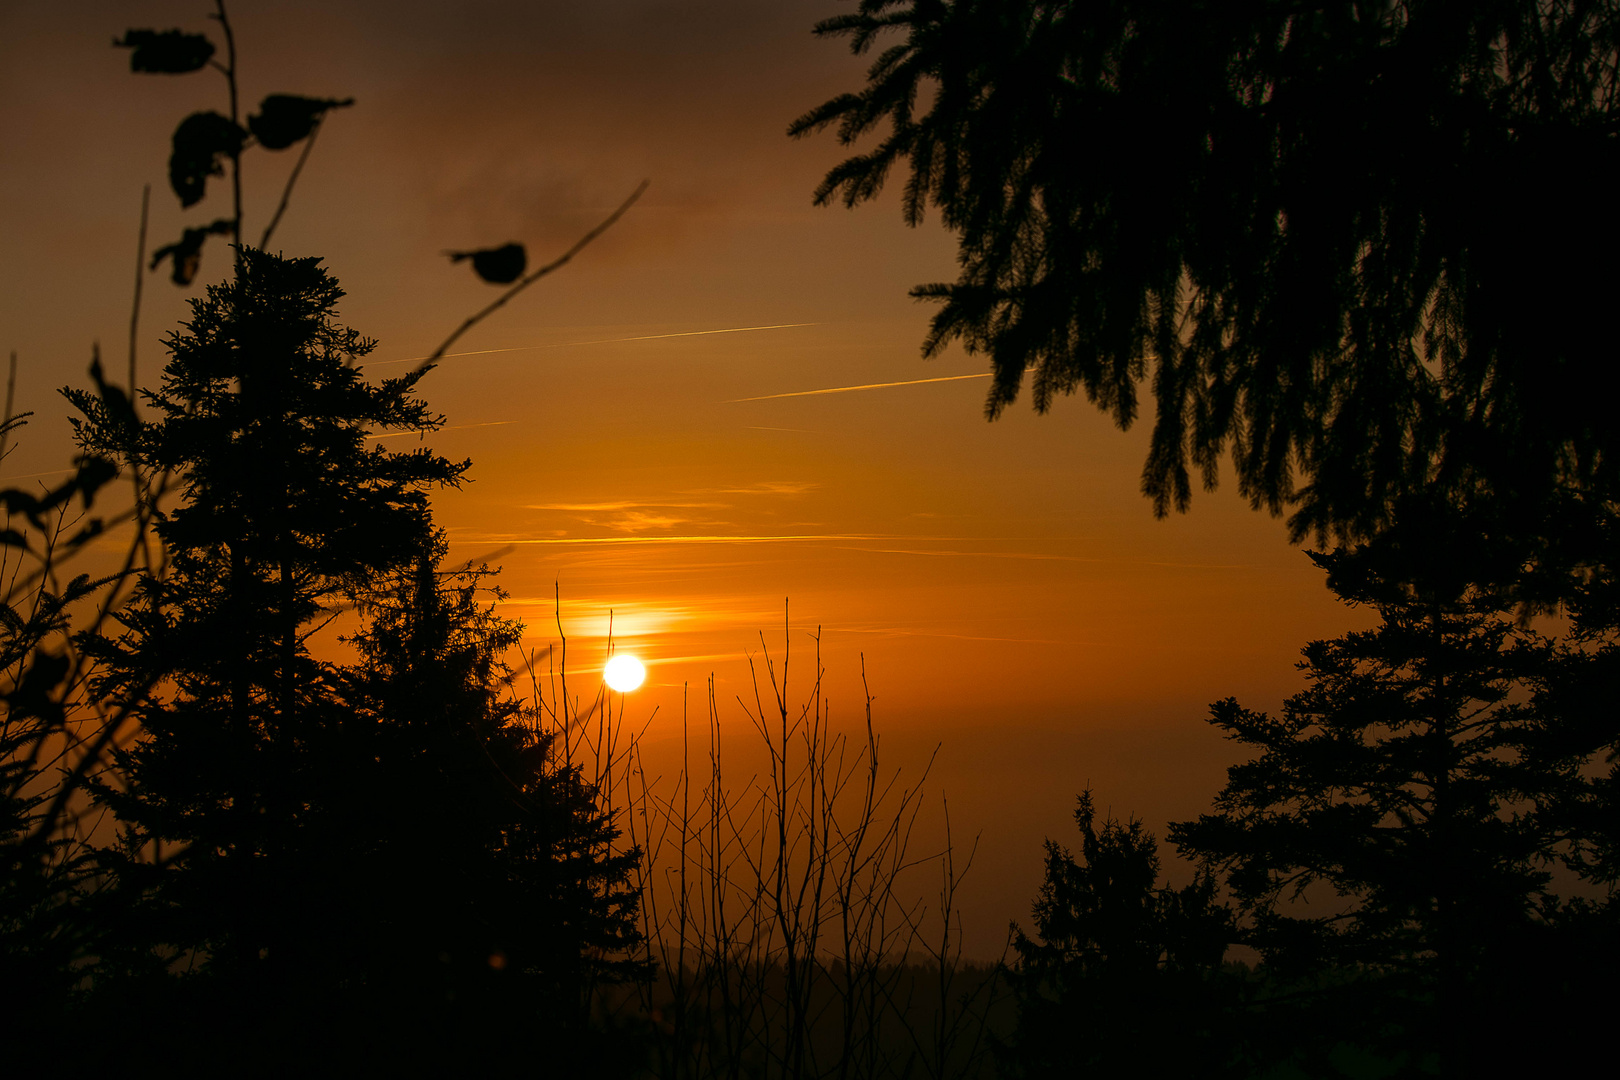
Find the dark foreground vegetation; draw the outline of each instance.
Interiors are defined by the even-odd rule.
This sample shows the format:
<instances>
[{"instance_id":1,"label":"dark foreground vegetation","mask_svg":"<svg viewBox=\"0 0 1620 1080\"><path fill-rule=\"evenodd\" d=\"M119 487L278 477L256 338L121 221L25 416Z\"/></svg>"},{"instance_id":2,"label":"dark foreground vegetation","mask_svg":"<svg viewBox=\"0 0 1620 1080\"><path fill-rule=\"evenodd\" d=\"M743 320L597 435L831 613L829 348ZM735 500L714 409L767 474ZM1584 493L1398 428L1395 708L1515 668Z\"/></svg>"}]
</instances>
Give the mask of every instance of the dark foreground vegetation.
<instances>
[{"instance_id":1,"label":"dark foreground vegetation","mask_svg":"<svg viewBox=\"0 0 1620 1080\"><path fill-rule=\"evenodd\" d=\"M1211 483L1225 453L1254 504L1287 511L1337 596L1378 613L1376 627L1305 647L1305 686L1275 717L1222 700L1210 720L1249 752L1206 813L1167 832L1197 874L1181 888L1162 884L1158 840L1138 821L1099 820L1089 790L1077 807L1078 851L1051 843L1032 922L997 966L964 964L953 899L972 852L910 849L924 782L881 764L869 706L863 729L837 729L821 700L819 657L806 688L788 684L789 654L764 649L743 734L769 762L756 781L734 783L712 688L674 783L650 781L620 702L568 689L565 647L522 657L486 566L449 564L428 501L467 468L426 451L393 452L372 436L438 427L417 386L433 366L374 382L361 366L373 343L337 320L341 291L317 260L268 252L285 195L255 246L245 241L236 167L242 153L299 148L287 194L335 100L272 94L244 119L225 4L214 11L224 53L207 35L134 30L120 39L136 71L171 76L216 66L229 86L230 113L196 112L176 128L169 185L188 208L228 177L232 211L153 253L178 284L194 280L212 237L230 240L231 271L194 301L154 389L137 391L134 323L125 383L92 364L93 389L67 390L80 449L71 478L52 488L7 490L0 666L0 996L4 1065L81 1071L725 1076L1499 1076L1566 1071L1561 1058L1599 1049L1617 1003L1607 977L1620 957L1620 738L1613 341L1604 316L1620 270L1581 257L1616 241L1618 10L1606 3L1093 5L1027 0L869 0L821 29L853 36L857 52L896 29L864 88L809 113L795 131L837 123L847 141L889 121L883 145L834 169L820 195L861 202L900 164L913 221L933 205L962 240L962 280L919 290L944 303L928 348L959 338L993 359L992 415L1033 372L1037 407L1078 387L1127 425L1146 380L1157 409L1143 488L1161 510L1186 505L1194 467ZM457 254L505 292L439 348L589 243L618 213L558 261L531 271L521 245ZM347 641L347 661L323 659L320 634Z\"/></svg>"},{"instance_id":2,"label":"dark foreground vegetation","mask_svg":"<svg viewBox=\"0 0 1620 1080\"><path fill-rule=\"evenodd\" d=\"M1169 837L1202 873L1190 890L1154 892L1153 845L1136 824L1095 826L1082 799L1083 863L1052 850L1033 943L1019 940L1017 1063L1028 1074L1136 1075L1157 1067L1185 1075L1501 1075L1564 1070L1559 1058L1602 1029L1617 1000L1604 975L1616 958L1620 765L1617 432L1609 404L1620 385L1608 315L1620 268L1589 256L1620 241L1620 8L1607 2L1082 3L1059 0L867 0L817 28L875 56L865 86L810 111L790 128L798 136L833 126L846 145L882 128L876 146L831 170L816 197L858 205L900 170L909 223L934 210L959 239L959 279L913 290L939 306L924 352L958 341L992 362L991 418L1016 399L1028 375L1037 410L1078 389L1124 427L1151 401L1153 438L1141 485L1159 513L1188 507L1194 472L1212 489L1225 463L1254 507L1287 514L1293 537L1333 549L1315 556L1339 597L1378 612L1378 628L1305 648L1306 687L1275 718L1220 701L1211 720L1255 756L1233 769L1210 814L1171 826ZM1257 949L1260 967L1241 976L1220 966L1227 943Z\"/></svg>"}]
</instances>

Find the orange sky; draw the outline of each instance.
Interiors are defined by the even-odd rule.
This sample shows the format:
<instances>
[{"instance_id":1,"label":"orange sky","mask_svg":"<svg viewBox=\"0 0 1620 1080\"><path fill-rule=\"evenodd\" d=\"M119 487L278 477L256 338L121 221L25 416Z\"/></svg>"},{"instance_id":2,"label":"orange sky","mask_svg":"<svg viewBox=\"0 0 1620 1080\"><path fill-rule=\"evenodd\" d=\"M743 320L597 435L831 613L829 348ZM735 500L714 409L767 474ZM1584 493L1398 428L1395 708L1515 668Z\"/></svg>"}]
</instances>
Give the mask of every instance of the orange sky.
<instances>
[{"instance_id":1,"label":"orange sky","mask_svg":"<svg viewBox=\"0 0 1620 1080\"><path fill-rule=\"evenodd\" d=\"M374 363L420 357L494 292L441 252L521 239L535 262L565 248L647 176L654 186L622 222L574 263L475 330L420 388L451 424L432 445L474 463L471 485L436 502L458 558L501 550L502 580L535 645L550 641L557 592L577 671L600 664L610 611L620 645L649 661L650 681L628 704L649 726L649 760L671 762L683 686L716 674L722 703L747 687L747 655L781 643L784 600L802 657L819 625L836 720L858 720L863 655L889 760L914 769L944 740L932 788L949 796L956 833L984 836L965 907L970 952L991 953L1009 917L1025 919L1040 876L1042 837L1069 838L1074 793L1089 781L1103 804L1153 826L1200 811L1220 785L1230 750L1203 723L1208 702L1229 695L1272 709L1295 687L1298 647L1369 620L1338 605L1277 521L1251 511L1230 488L1196 499L1191 515L1156 522L1137 488L1147 432L1120 433L1084 400L1065 399L1045 418L1022 406L987 425L981 377L799 397L799 391L981 374L987 365L956 350L926 363L918 355L929 311L906 297L912 284L954 277L954 241L935 225L906 230L893 197L855 212L811 207L810 192L840 151L831 135L793 143L782 132L797 114L860 81L862 65L808 28L849 5L829 0L257 3L234 2L247 102L273 91L357 97L325 129L273 248L324 257L347 290L344 320L379 341ZM19 352L18 406L40 415L3 471L7 478L63 467L67 443L55 386L82 381L93 340L122 368L142 183L153 182L152 246L225 212L222 188L184 214L164 184L169 131L190 110L223 107L219 78L134 76L109 40L128 26L205 28L203 0L51 3L27 0L0 9L0 349ZM191 292L149 275L141 345L148 379ZM252 152L245 161L249 232L261 229L294 153ZM221 246L207 251L201 278L216 281L228 262Z\"/></svg>"}]
</instances>

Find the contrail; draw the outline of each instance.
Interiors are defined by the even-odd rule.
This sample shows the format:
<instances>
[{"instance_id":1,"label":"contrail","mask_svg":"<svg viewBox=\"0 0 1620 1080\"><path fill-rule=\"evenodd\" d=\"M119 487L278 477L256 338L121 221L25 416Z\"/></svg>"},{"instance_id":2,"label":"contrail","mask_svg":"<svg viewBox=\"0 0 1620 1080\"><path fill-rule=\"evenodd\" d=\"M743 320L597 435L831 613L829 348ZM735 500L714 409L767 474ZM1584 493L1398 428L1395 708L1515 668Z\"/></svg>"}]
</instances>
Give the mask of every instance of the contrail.
<instances>
[{"instance_id":1,"label":"contrail","mask_svg":"<svg viewBox=\"0 0 1620 1080\"><path fill-rule=\"evenodd\" d=\"M23 474L12 476L0 477L0 482L8 482L14 480L37 478L59 475L64 475L77 471L72 468L42 472L38 472L33 474Z\"/></svg>"},{"instance_id":2,"label":"contrail","mask_svg":"<svg viewBox=\"0 0 1620 1080\"><path fill-rule=\"evenodd\" d=\"M368 434L363 437L365 441L414 435L420 435L442 431L446 431L495 426L505 426L520 423L517 421L502 421L457 425L450 425L434 429L413 430L389 433Z\"/></svg>"},{"instance_id":3,"label":"contrail","mask_svg":"<svg viewBox=\"0 0 1620 1080\"><path fill-rule=\"evenodd\" d=\"M688 332L624 337L609 339L554 343L530 346L448 353L442 358L461 357L559 348L594 344L626 342L757 331L820 325L815 322L778 324ZM398 360L378 362L366 366L374 367L422 361L427 357L417 357Z\"/></svg>"},{"instance_id":4,"label":"contrail","mask_svg":"<svg viewBox=\"0 0 1620 1080\"><path fill-rule=\"evenodd\" d=\"M974 379L989 378L991 373L983 373L848 386L731 399L722 403L735 403L795 397L824 395L885 388Z\"/></svg>"}]
</instances>

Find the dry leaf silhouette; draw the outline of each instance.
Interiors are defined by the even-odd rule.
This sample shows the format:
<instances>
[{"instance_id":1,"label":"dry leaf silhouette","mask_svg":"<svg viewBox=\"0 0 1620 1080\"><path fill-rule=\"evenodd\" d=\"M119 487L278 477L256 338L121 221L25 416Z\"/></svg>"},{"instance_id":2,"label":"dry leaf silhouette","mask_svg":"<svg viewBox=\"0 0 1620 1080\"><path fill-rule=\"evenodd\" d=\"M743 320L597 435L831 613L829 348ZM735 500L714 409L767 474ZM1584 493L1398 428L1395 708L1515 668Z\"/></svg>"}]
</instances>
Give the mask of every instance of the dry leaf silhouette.
<instances>
[{"instance_id":1,"label":"dry leaf silhouette","mask_svg":"<svg viewBox=\"0 0 1620 1080\"><path fill-rule=\"evenodd\" d=\"M471 251L447 253L453 262L459 262L470 258L475 272L485 281L496 284L509 284L522 275L526 267L526 252L523 245L513 242L501 247Z\"/></svg>"},{"instance_id":2,"label":"dry leaf silhouette","mask_svg":"<svg viewBox=\"0 0 1620 1080\"><path fill-rule=\"evenodd\" d=\"M262 100L259 113L249 116L247 123L249 129L262 147L271 150L284 149L309 136L328 110L352 105L354 99L322 99L283 94L272 94Z\"/></svg>"},{"instance_id":3,"label":"dry leaf silhouette","mask_svg":"<svg viewBox=\"0 0 1620 1080\"><path fill-rule=\"evenodd\" d=\"M185 229L179 241L160 248L153 253L150 268L155 269L166 259L173 259L171 278L177 285L188 285L194 280L200 264L201 248L206 237L212 234L224 235L231 233L231 222L227 219L220 219L205 227Z\"/></svg>"},{"instance_id":4,"label":"dry leaf silhouette","mask_svg":"<svg viewBox=\"0 0 1620 1080\"><path fill-rule=\"evenodd\" d=\"M139 72L177 74L195 71L205 66L215 52L215 47L205 35L187 33L177 29L160 32L148 29L131 29L126 31L123 39L114 41L114 46L133 49L130 61L132 71Z\"/></svg>"},{"instance_id":5,"label":"dry leaf silhouette","mask_svg":"<svg viewBox=\"0 0 1620 1080\"><path fill-rule=\"evenodd\" d=\"M169 167L170 182L183 207L190 207L204 198L207 176L224 174L220 156L234 156L239 153L246 138L246 132L238 125L215 111L193 113L183 121L174 132Z\"/></svg>"}]
</instances>

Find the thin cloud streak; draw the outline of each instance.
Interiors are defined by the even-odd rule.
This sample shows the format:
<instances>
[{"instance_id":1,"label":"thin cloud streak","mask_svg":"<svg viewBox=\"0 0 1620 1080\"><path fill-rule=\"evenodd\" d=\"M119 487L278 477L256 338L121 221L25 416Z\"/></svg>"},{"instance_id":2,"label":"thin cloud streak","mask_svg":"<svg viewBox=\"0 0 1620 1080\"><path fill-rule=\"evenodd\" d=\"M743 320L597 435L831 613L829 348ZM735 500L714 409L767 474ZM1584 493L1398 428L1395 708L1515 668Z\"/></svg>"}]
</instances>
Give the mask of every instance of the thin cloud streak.
<instances>
[{"instance_id":1,"label":"thin cloud streak","mask_svg":"<svg viewBox=\"0 0 1620 1080\"><path fill-rule=\"evenodd\" d=\"M681 663L714 662L736 661L746 659L748 655L746 651L739 650L731 652L662 657L654 657L649 660L650 664L667 665ZM658 685L676 685L672 683L662 683Z\"/></svg>"},{"instance_id":2,"label":"thin cloud streak","mask_svg":"<svg viewBox=\"0 0 1620 1080\"><path fill-rule=\"evenodd\" d=\"M594 545L707 543L724 544L742 544L839 540L848 541L898 539L879 535L853 534L792 534L788 535L684 535L633 537L541 538L523 538L504 541L512 544L535 545ZM490 543L490 541L457 540L451 539L450 544Z\"/></svg>"},{"instance_id":3,"label":"thin cloud streak","mask_svg":"<svg viewBox=\"0 0 1620 1080\"><path fill-rule=\"evenodd\" d=\"M720 403L738 403L808 396L816 396L897 387L976 379L989 378L991 373L973 374L837 387L766 395L727 400Z\"/></svg>"},{"instance_id":4,"label":"thin cloud streak","mask_svg":"<svg viewBox=\"0 0 1620 1080\"><path fill-rule=\"evenodd\" d=\"M952 556L1088 563L1103 563L1150 566L1184 569L1233 570L1257 570L1262 568L1254 564L1214 564L1136 559L1117 557L1089 557L1042 553L990 551L968 551L953 549L902 549L859 547L842 548L851 551L927 556Z\"/></svg>"},{"instance_id":5,"label":"thin cloud streak","mask_svg":"<svg viewBox=\"0 0 1620 1080\"><path fill-rule=\"evenodd\" d=\"M552 343L539 345L447 353L441 359L565 348L575 346L652 340L760 331L821 325L815 321L804 323L780 324L649 335L645 335L571 342ZM376 367L406 363L419 362L426 356L374 363L367 366Z\"/></svg>"},{"instance_id":6,"label":"thin cloud streak","mask_svg":"<svg viewBox=\"0 0 1620 1080\"><path fill-rule=\"evenodd\" d=\"M767 481L744 487L688 489L684 494L751 494L774 495L800 495L820 487L820 483L799 481Z\"/></svg>"},{"instance_id":7,"label":"thin cloud streak","mask_svg":"<svg viewBox=\"0 0 1620 1080\"><path fill-rule=\"evenodd\" d=\"M434 434L438 432L495 426L506 426L521 423L518 421L503 421L456 425L450 425L434 429L425 429L391 433L369 434L363 437L366 441L415 435L421 435Z\"/></svg>"},{"instance_id":8,"label":"thin cloud streak","mask_svg":"<svg viewBox=\"0 0 1620 1080\"><path fill-rule=\"evenodd\" d=\"M71 467L66 469L53 470L28 474L23 474L12 476L0 477L0 482L9 482L13 480L29 479L60 475L65 475L77 471Z\"/></svg>"},{"instance_id":9,"label":"thin cloud streak","mask_svg":"<svg viewBox=\"0 0 1620 1080\"><path fill-rule=\"evenodd\" d=\"M902 627L856 628L852 627L824 626L823 633L842 633L875 635L899 637L920 637L972 641L1096 648L1122 647L1116 642L1111 640L1072 640L959 634Z\"/></svg>"},{"instance_id":10,"label":"thin cloud streak","mask_svg":"<svg viewBox=\"0 0 1620 1080\"><path fill-rule=\"evenodd\" d=\"M517 545L581 546L643 544L745 544L795 542L841 541L845 543L910 541L917 542L948 542L1008 540L1030 540L1026 538L907 536L888 534L778 534L756 535L683 534L656 536L513 538L473 540L450 539L451 544L503 543ZM930 549L839 546L837 550L878 554L896 554L934 557L945 556L1161 567L1178 569L1258 571L1293 568L1267 567L1255 564L1217 564L1118 557L1094 557L1018 551L975 551L956 549ZM1071 542L1086 541L1089 537L1048 538Z\"/></svg>"},{"instance_id":11,"label":"thin cloud streak","mask_svg":"<svg viewBox=\"0 0 1620 1080\"><path fill-rule=\"evenodd\" d=\"M952 549L904 549L861 547L842 548L846 550L866 552L926 556L949 556L982 557L1031 560L1095 563L1118 560L1108 560L1103 558L1024 552L968 551Z\"/></svg>"},{"instance_id":12,"label":"thin cloud streak","mask_svg":"<svg viewBox=\"0 0 1620 1080\"><path fill-rule=\"evenodd\" d=\"M617 501L584 503L524 504L521 509L555 511L584 512L607 512L622 511L641 508L684 509L728 509L731 504L708 502L669 502L636 500L638 501Z\"/></svg>"}]
</instances>

